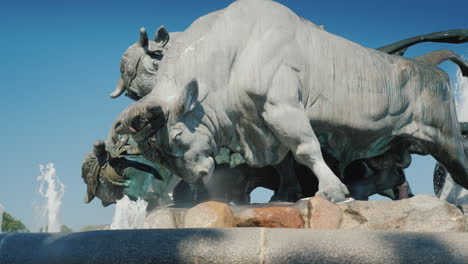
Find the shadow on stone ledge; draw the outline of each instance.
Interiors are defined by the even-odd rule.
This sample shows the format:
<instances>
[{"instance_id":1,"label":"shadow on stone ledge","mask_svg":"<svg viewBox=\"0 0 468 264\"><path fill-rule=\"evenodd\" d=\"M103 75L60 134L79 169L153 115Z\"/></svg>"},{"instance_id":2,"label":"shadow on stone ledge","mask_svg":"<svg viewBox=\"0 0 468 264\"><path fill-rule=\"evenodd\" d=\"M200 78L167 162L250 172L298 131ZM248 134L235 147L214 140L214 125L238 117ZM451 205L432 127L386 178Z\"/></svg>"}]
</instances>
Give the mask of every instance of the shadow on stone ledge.
<instances>
[{"instance_id":1,"label":"shadow on stone ledge","mask_svg":"<svg viewBox=\"0 0 468 264\"><path fill-rule=\"evenodd\" d=\"M467 233L445 232L431 233L409 232L367 231L343 230L328 231L322 230L309 231L288 229L266 229L265 234L266 239L265 246L264 263L357 263L362 264L367 263L371 264L378 263L422 263L426 264L435 263L465 263L468 258L468 237Z\"/></svg>"},{"instance_id":2,"label":"shadow on stone ledge","mask_svg":"<svg viewBox=\"0 0 468 264\"><path fill-rule=\"evenodd\" d=\"M178 230L119 230L82 232L65 234L61 233L51 234L13 234L4 236L0 243L0 263L4 264L11 263L87 263L169 263L196 262L196 260L186 258L193 256L192 250L203 248L211 254L209 246L215 243L221 243L225 240L223 234L215 229L180 229Z\"/></svg>"},{"instance_id":3,"label":"shadow on stone ledge","mask_svg":"<svg viewBox=\"0 0 468 264\"><path fill-rule=\"evenodd\" d=\"M30 264L38 263L170 263L344 263L465 263L468 258L468 234L463 232L397 232L342 230L330 230L250 228L223 228L219 229L172 229L95 231L66 234L14 234L4 236L0 243L0 264L19 263Z\"/></svg>"},{"instance_id":4,"label":"shadow on stone ledge","mask_svg":"<svg viewBox=\"0 0 468 264\"><path fill-rule=\"evenodd\" d=\"M462 245L466 245L468 242L467 232L464 236L458 236L449 238L442 236L436 236L430 233L418 233L414 232L403 241L400 238L399 234L385 233L380 236L381 243L388 246L389 250L393 251L394 259L391 263L421 263L428 264L432 259L433 263L439 263L434 260L443 260L443 263L468 263L468 252L460 250Z\"/></svg>"}]
</instances>

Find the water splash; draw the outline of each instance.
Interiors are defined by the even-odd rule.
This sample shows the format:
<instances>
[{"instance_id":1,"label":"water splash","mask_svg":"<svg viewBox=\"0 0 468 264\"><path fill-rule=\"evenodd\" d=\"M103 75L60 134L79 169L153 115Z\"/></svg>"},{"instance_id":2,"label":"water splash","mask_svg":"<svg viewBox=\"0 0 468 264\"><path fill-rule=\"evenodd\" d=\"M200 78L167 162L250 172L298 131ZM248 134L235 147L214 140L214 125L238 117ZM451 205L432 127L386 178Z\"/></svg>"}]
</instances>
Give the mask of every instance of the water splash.
<instances>
[{"instance_id":1,"label":"water splash","mask_svg":"<svg viewBox=\"0 0 468 264\"><path fill-rule=\"evenodd\" d=\"M146 210L148 203L140 198L136 201L132 201L125 195L122 199L118 200L116 204L115 211L110 229L112 230L119 229L138 229L143 228L143 226L146 214Z\"/></svg>"},{"instance_id":2,"label":"water splash","mask_svg":"<svg viewBox=\"0 0 468 264\"><path fill-rule=\"evenodd\" d=\"M461 72L458 68L456 75L456 80L454 86L456 92L458 96L457 100L457 112L458 118L460 122L467 122L468 120L468 77L464 77Z\"/></svg>"},{"instance_id":3,"label":"water splash","mask_svg":"<svg viewBox=\"0 0 468 264\"><path fill-rule=\"evenodd\" d=\"M0 233L2 233L2 223L3 219L4 207L3 208L2 204L0 204Z\"/></svg>"},{"instance_id":4,"label":"water splash","mask_svg":"<svg viewBox=\"0 0 468 264\"><path fill-rule=\"evenodd\" d=\"M43 198L44 202L40 209L40 217L42 229L38 231L55 232L60 232L61 228L61 215L62 201L63 199L65 186L60 180L56 173L56 170L53 163L49 163L45 165L47 166L40 165L40 169L41 175L37 177L37 180L40 181L39 193Z\"/></svg>"}]
</instances>

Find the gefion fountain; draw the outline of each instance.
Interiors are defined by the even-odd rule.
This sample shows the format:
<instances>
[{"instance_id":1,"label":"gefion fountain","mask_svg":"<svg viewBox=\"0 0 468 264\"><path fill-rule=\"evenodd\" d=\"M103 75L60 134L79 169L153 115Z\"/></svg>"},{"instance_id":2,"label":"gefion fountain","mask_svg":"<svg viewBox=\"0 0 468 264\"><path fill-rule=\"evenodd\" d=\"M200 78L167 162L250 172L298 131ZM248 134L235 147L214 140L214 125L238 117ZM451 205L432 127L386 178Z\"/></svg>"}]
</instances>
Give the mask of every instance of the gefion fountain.
<instances>
[{"instance_id":1,"label":"gefion fountain","mask_svg":"<svg viewBox=\"0 0 468 264\"><path fill-rule=\"evenodd\" d=\"M463 210L432 195L413 195L404 172L411 162L411 154L433 155L461 187L468 188L468 169L465 151L465 123L459 123L450 81L438 65L448 59L457 65L465 79L468 74L468 62L451 50L441 50L411 58L404 55L408 48L421 42L468 43L468 30L450 30L413 37L376 49L367 48L335 35L297 15L283 5L267 0L238 0L223 9L199 18L183 32L171 33L161 26L151 40L143 27L136 42L122 56L121 77L111 98L124 94L136 101L117 116L105 141L96 140L82 163L82 176L87 188L84 201L88 203L99 198L104 206L117 202L116 215L109 229L123 229L60 234L40 234L0 236L0 261L7 263L309 263L465 263L468 258L467 220ZM251 204L250 195L257 186L274 192L269 203ZM388 201L367 201L374 193L388 197Z\"/></svg>"}]
</instances>

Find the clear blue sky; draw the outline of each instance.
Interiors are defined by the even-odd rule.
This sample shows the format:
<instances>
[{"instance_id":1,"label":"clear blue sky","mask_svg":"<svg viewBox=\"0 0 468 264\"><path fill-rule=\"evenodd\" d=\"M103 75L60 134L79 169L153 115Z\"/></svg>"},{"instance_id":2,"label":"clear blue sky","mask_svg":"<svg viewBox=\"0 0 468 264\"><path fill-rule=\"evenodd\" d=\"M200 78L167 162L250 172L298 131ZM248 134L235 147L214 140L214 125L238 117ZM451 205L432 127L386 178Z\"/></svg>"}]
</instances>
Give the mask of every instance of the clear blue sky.
<instances>
[{"instance_id":1,"label":"clear blue sky","mask_svg":"<svg viewBox=\"0 0 468 264\"><path fill-rule=\"evenodd\" d=\"M66 186L62 218L64 223L76 230L84 225L110 223L114 207L103 208L96 200L88 205L83 203L85 187L80 175L82 158L95 139L103 139L117 114L132 101L123 97L113 101L107 96L113 89L119 77L120 58L126 48L137 40L139 27L145 26L152 33L162 24L170 31L183 31L198 17L227 6L231 1L222 0L174 1L88 1L19 1L3 0L0 4L0 110L2 149L0 153L0 202L8 211L31 227L33 222L33 201L37 198L38 186L35 179L39 174L39 164L54 162L59 176ZM284 0L279 1L301 16L319 25L325 25L326 30L368 47L379 47L414 35L449 29L468 28L468 0L448 0L384 1L380 0L342 1L332 0L322 1ZM432 173L434 164L432 158L415 158L413 165L406 171L415 193L432 193ZM406 56L415 56L443 48L450 48L462 55L468 56L468 45L432 44L422 44L409 50ZM442 66L453 77L456 67L447 63Z\"/></svg>"}]
</instances>

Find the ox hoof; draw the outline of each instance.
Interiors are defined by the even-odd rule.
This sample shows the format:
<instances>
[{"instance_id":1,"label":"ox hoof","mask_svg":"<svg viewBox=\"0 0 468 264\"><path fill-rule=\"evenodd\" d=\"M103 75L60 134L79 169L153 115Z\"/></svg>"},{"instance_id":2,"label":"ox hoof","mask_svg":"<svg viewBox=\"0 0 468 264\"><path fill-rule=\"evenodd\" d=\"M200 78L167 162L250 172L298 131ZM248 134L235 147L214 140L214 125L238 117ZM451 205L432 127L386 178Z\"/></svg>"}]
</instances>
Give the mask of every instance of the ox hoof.
<instances>
[{"instance_id":1,"label":"ox hoof","mask_svg":"<svg viewBox=\"0 0 468 264\"><path fill-rule=\"evenodd\" d=\"M315 194L321 196L334 203L337 203L345 201L350 196L349 192L347 188L344 184L340 183L338 184L330 184L322 188L321 189L319 185L319 191Z\"/></svg>"},{"instance_id":2,"label":"ox hoof","mask_svg":"<svg viewBox=\"0 0 468 264\"><path fill-rule=\"evenodd\" d=\"M276 194L272 196L269 202L290 202L294 203L299 200L303 197L302 193L298 192L299 193L291 193L285 196L283 195L278 195Z\"/></svg>"}]
</instances>

